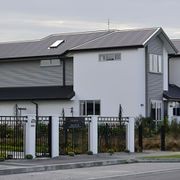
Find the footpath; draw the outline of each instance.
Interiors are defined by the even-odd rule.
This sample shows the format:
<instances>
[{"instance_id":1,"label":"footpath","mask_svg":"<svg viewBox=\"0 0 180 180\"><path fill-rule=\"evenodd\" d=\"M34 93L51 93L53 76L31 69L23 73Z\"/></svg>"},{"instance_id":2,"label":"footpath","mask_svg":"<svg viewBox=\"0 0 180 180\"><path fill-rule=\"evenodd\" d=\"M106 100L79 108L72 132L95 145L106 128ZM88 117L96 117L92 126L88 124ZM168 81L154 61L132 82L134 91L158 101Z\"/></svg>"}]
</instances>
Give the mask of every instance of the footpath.
<instances>
[{"instance_id":1,"label":"footpath","mask_svg":"<svg viewBox=\"0 0 180 180\"><path fill-rule=\"evenodd\" d=\"M136 153L115 153L111 155L107 153L102 153L95 155L75 155L74 157L68 156L60 156L56 158L50 159L45 158L29 160L8 160L0 162L0 175L20 174L21 173L39 172L46 171L52 171L64 169L81 168L99 166L115 165L120 164L135 163L152 162L156 163L157 162L175 162L179 163L180 159L175 158L175 159L171 158L165 159L150 159L147 157L154 156L164 156L169 155L167 156L176 155L180 155L180 152L156 152L148 151L150 152Z\"/></svg>"}]
</instances>

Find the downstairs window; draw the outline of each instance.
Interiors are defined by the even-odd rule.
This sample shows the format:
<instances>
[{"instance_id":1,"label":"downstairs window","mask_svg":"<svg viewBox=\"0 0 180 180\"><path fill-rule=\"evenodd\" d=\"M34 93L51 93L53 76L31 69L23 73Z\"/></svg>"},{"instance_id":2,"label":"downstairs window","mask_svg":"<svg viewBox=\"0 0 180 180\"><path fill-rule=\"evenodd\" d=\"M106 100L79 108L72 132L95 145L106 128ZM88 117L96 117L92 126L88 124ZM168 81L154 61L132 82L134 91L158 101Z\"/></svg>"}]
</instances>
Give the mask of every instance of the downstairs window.
<instances>
[{"instance_id":1,"label":"downstairs window","mask_svg":"<svg viewBox=\"0 0 180 180\"><path fill-rule=\"evenodd\" d=\"M156 100L152 100L151 103L151 118L155 121L161 121L162 119L162 101Z\"/></svg>"},{"instance_id":2,"label":"downstairs window","mask_svg":"<svg viewBox=\"0 0 180 180\"><path fill-rule=\"evenodd\" d=\"M100 101L98 100L84 100L80 101L80 114L81 116L88 115L100 115Z\"/></svg>"}]
</instances>

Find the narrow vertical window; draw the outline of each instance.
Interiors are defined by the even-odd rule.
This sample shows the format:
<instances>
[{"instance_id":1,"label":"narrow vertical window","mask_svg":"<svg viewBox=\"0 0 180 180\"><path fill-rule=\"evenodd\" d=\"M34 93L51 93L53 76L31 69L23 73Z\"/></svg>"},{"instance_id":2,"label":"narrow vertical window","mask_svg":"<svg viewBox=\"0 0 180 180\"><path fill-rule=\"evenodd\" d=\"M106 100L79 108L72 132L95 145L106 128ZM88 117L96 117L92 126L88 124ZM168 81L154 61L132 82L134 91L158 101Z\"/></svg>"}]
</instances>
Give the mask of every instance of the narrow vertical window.
<instances>
[{"instance_id":1,"label":"narrow vertical window","mask_svg":"<svg viewBox=\"0 0 180 180\"><path fill-rule=\"evenodd\" d=\"M149 54L149 72L157 73L161 73L162 71L162 55Z\"/></svg>"},{"instance_id":2,"label":"narrow vertical window","mask_svg":"<svg viewBox=\"0 0 180 180\"><path fill-rule=\"evenodd\" d=\"M152 100L151 103L151 118L155 121L161 121L162 119L162 101L156 100Z\"/></svg>"},{"instance_id":3,"label":"narrow vertical window","mask_svg":"<svg viewBox=\"0 0 180 180\"><path fill-rule=\"evenodd\" d=\"M89 101L88 103L87 101L87 115L94 115L94 108L93 101Z\"/></svg>"},{"instance_id":4,"label":"narrow vertical window","mask_svg":"<svg viewBox=\"0 0 180 180\"><path fill-rule=\"evenodd\" d=\"M158 72L162 72L162 56L158 56Z\"/></svg>"},{"instance_id":5,"label":"narrow vertical window","mask_svg":"<svg viewBox=\"0 0 180 180\"><path fill-rule=\"evenodd\" d=\"M80 115L82 115L86 114L85 109L86 109L85 106L85 102L84 101L80 101Z\"/></svg>"}]
</instances>

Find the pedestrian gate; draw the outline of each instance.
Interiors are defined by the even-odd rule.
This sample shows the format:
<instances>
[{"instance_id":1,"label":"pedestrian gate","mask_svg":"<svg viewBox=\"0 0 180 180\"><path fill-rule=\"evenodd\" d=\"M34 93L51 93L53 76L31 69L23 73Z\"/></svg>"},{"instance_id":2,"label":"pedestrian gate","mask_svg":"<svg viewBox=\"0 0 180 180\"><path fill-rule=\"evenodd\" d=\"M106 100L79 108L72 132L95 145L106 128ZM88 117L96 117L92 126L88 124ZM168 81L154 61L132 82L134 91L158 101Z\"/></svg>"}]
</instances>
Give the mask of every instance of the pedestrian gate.
<instances>
[{"instance_id":1,"label":"pedestrian gate","mask_svg":"<svg viewBox=\"0 0 180 180\"><path fill-rule=\"evenodd\" d=\"M129 120L129 118L127 117L120 118L118 117L98 117L98 148L99 152L104 152L113 151L117 152L124 151L126 148L126 124Z\"/></svg>"},{"instance_id":2,"label":"pedestrian gate","mask_svg":"<svg viewBox=\"0 0 180 180\"><path fill-rule=\"evenodd\" d=\"M25 132L24 134L25 125L27 121L27 117L25 116L0 116L0 156L5 158L14 159L19 159L24 158L24 149L25 145L24 142Z\"/></svg>"},{"instance_id":3,"label":"pedestrian gate","mask_svg":"<svg viewBox=\"0 0 180 180\"><path fill-rule=\"evenodd\" d=\"M88 150L89 126L89 125L91 118L89 117L60 117L59 120L59 151L62 156L62 154L66 154L69 152L73 152L77 154L82 154L87 152Z\"/></svg>"}]
</instances>

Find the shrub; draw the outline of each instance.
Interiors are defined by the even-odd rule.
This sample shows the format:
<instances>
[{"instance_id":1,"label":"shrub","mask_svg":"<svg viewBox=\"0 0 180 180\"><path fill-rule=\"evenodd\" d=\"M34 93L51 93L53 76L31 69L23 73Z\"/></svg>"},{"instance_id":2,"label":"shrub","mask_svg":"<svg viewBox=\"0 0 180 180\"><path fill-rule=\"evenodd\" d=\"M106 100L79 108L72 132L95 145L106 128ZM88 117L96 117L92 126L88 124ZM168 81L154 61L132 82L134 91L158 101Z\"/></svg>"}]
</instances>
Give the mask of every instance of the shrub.
<instances>
[{"instance_id":1,"label":"shrub","mask_svg":"<svg viewBox=\"0 0 180 180\"><path fill-rule=\"evenodd\" d=\"M7 159L13 159L13 154L8 154L7 157Z\"/></svg>"},{"instance_id":2,"label":"shrub","mask_svg":"<svg viewBox=\"0 0 180 180\"><path fill-rule=\"evenodd\" d=\"M127 149L125 149L124 152L129 153L131 152Z\"/></svg>"},{"instance_id":3,"label":"shrub","mask_svg":"<svg viewBox=\"0 0 180 180\"><path fill-rule=\"evenodd\" d=\"M108 152L110 155L114 154L114 150L113 149L109 149Z\"/></svg>"},{"instance_id":4,"label":"shrub","mask_svg":"<svg viewBox=\"0 0 180 180\"><path fill-rule=\"evenodd\" d=\"M173 137L176 138L179 136L180 128L180 122L179 124L175 118L174 121L173 119L170 125L170 135L171 133Z\"/></svg>"},{"instance_id":5,"label":"shrub","mask_svg":"<svg viewBox=\"0 0 180 180\"><path fill-rule=\"evenodd\" d=\"M93 152L91 151L87 151L88 156L89 155L93 155Z\"/></svg>"},{"instance_id":6,"label":"shrub","mask_svg":"<svg viewBox=\"0 0 180 180\"><path fill-rule=\"evenodd\" d=\"M68 152L68 155L71 156L75 156L75 153L73 152Z\"/></svg>"},{"instance_id":7,"label":"shrub","mask_svg":"<svg viewBox=\"0 0 180 180\"><path fill-rule=\"evenodd\" d=\"M165 117L163 120L163 124L161 124L165 126L165 129L167 133L168 133L170 129L170 125L168 119L168 117Z\"/></svg>"},{"instance_id":8,"label":"shrub","mask_svg":"<svg viewBox=\"0 0 180 180\"><path fill-rule=\"evenodd\" d=\"M33 156L31 154L27 154L25 157L25 159L33 159Z\"/></svg>"},{"instance_id":9,"label":"shrub","mask_svg":"<svg viewBox=\"0 0 180 180\"><path fill-rule=\"evenodd\" d=\"M6 158L6 154L2 152L0 155L0 161L4 161Z\"/></svg>"}]
</instances>

